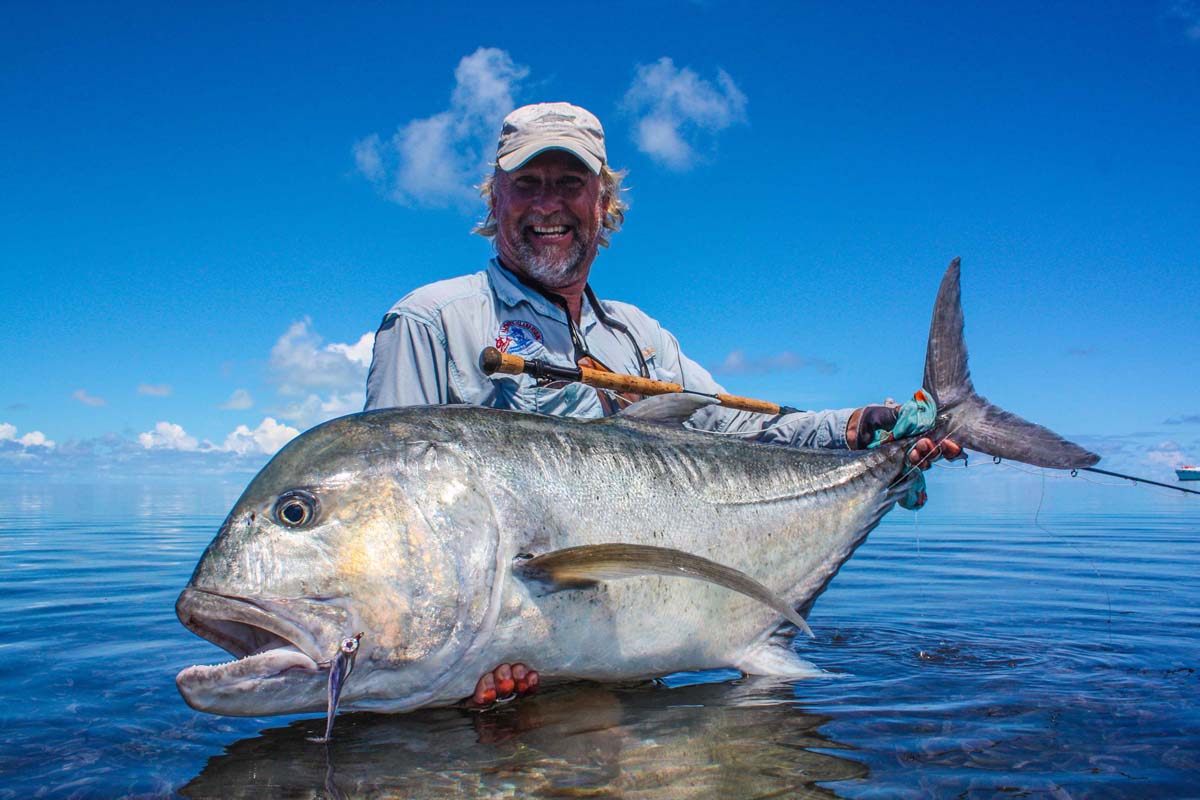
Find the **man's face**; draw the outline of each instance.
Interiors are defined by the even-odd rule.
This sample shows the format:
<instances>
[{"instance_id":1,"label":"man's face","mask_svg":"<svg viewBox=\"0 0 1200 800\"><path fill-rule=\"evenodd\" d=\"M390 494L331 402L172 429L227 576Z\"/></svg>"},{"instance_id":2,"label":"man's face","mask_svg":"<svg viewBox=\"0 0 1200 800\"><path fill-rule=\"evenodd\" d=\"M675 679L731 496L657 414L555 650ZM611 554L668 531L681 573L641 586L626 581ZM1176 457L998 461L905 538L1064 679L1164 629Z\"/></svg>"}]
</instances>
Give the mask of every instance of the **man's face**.
<instances>
[{"instance_id":1,"label":"man's face","mask_svg":"<svg viewBox=\"0 0 1200 800\"><path fill-rule=\"evenodd\" d=\"M542 153L511 173L497 170L494 187L497 249L502 262L516 273L550 288L564 288L585 282L597 249L604 212L599 177L591 173L583 163L566 151L553 150Z\"/></svg>"}]
</instances>

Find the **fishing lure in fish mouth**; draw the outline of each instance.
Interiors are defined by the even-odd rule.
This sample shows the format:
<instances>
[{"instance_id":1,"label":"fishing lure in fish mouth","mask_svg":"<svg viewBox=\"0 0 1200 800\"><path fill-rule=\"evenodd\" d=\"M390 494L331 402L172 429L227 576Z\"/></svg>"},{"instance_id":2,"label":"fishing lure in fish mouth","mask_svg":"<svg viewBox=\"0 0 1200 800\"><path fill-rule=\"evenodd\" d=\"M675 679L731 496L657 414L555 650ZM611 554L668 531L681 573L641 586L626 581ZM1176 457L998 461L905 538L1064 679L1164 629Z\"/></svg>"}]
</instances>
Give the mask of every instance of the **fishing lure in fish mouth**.
<instances>
[{"instance_id":1,"label":"fishing lure in fish mouth","mask_svg":"<svg viewBox=\"0 0 1200 800\"><path fill-rule=\"evenodd\" d=\"M353 670L355 657L359 649L359 643L365 632L358 633L341 641L338 654L334 659L327 663L330 670L328 681L327 703L328 702L326 731L324 737L309 737L308 740L317 743L328 743L331 739L332 729L341 692L345 682Z\"/></svg>"}]
</instances>

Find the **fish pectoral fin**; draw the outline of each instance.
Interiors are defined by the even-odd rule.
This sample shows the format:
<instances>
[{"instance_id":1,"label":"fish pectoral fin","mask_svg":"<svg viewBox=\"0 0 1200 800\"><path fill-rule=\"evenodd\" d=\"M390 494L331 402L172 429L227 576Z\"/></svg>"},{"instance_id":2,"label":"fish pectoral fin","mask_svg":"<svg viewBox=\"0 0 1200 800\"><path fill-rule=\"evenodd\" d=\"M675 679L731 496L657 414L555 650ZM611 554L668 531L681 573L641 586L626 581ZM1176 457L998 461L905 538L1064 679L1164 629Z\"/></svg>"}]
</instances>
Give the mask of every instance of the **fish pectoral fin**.
<instances>
[{"instance_id":1,"label":"fish pectoral fin","mask_svg":"<svg viewBox=\"0 0 1200 800\"><path fill-rule=\"evenodd\" d=\"M715 398L687 393L670 393L651 396L630 405L619 412L613 419L620 420L633 420L670 425L681 425L698 411L706 407L720 403Z\"/></svg>"},{"instance_id":2,"label":"fish pectoral fin","mask_svg":"<svg viewBox=\"0 0 1200 800\"><path fill-rule=\"evenodd\" d=\"M539 583L551 592L592 587L600 581L652 575L674 576L709 582L743 594L773 609L810 636L815 636L804 618L789 604L761 583L741 571L698 556L674 549L643 545L613 543L572 547L521 560L513 566L514 575L525 581Z\"/></svg>"}]
</instances>

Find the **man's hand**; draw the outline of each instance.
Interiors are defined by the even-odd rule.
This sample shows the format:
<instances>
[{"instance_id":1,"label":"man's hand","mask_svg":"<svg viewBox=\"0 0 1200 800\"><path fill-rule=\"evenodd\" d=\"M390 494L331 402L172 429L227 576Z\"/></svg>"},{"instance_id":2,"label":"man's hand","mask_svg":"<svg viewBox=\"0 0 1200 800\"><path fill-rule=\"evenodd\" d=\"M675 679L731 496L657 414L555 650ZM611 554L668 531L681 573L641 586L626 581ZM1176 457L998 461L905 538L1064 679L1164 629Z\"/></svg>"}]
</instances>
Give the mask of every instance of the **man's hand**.
<instances>
[{"instance_id":1,"label":"man's hand","mask_svg":"<svg viewBox=\"0 0 1200 800\"><path fill-rule=\"evenodd\" d=\"M890 401L884 404L866 406L853 412L847 424L847 442L850 449L865 449L874 439L877 430L890 430L895 425L899 411L899 406ZM962 448L951 439L943 439L939 444L926 437L919 439L907 455L911 464L925 471L941 456L951 460L959 458L962 454Z\"/></svg>"},{"instance_id":2,"label":"man's hand","mask_svg":"<svg viewBox=\"0 0 1200 800\"><path fill-rule=\"evenodd\" d=\"M962 448L952 440L947 438L936 444L932 439L927 437L919 439L907 455L911 464L925 471L937 458L944 457L949 460L958 459L962 454Z\"/></svg>"},{"instance_id":3,"label":"man's hand","mask_svg":"<svg viewBox=\"0 0 1200 800\"><path fill-rule=\"evenodd\" d=\"M900 407L891 400L883 404L865 406L854 411L848 421L846 435L849 449L866 449L874 440L877 430L891 430L895 425L898 418Z\"/></svg>"}]
</instances>

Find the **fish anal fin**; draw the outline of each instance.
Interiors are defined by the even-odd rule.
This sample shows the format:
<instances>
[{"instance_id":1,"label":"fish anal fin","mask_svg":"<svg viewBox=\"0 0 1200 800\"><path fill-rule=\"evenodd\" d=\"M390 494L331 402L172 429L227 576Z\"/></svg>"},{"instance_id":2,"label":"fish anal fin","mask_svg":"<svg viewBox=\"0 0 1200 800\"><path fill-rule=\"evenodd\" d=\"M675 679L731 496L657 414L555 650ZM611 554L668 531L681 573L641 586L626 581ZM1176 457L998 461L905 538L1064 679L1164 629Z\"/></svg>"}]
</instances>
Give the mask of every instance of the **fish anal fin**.
<instances>
[{"instance_id":1,"label":"fish anal fin","mask_svg":"<svg viewBox=\"0 0 1200 800\"><path fill-rule=\"evenodd\" d=\"M809 635L814 636L805 619L784 600L758 581L743 572L699 556L673 549L644 545L610 543L566 548L521 561L514 565L514 573L523 580L539 583L549 591L585 588L596 582L651 575L671 576L704 581L741 593L771 608Z\"/></svg>"}]
</instances>

